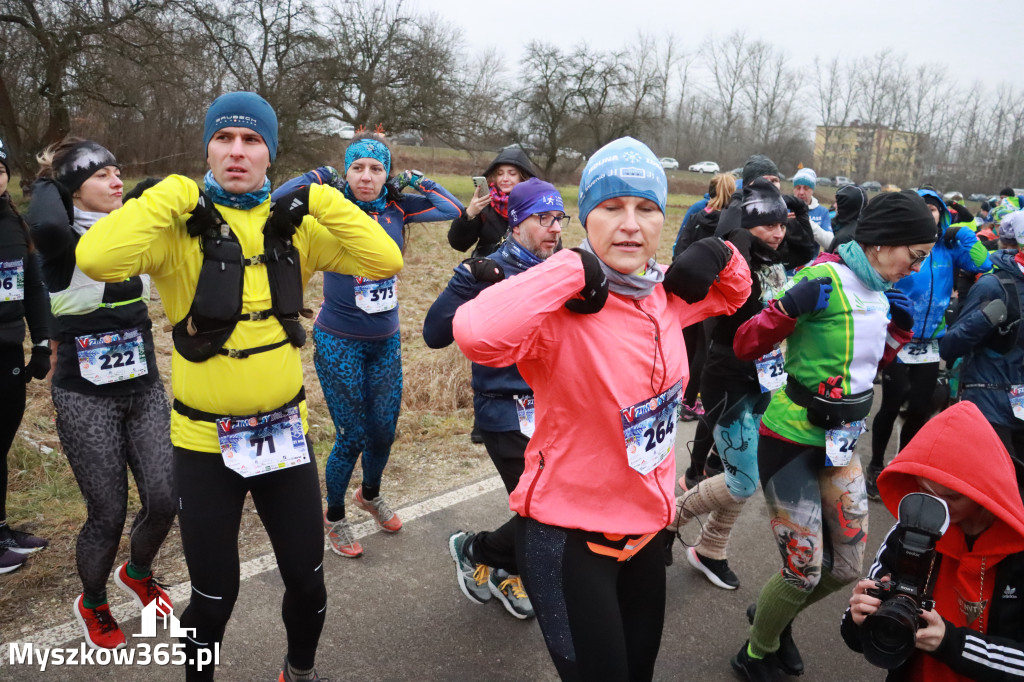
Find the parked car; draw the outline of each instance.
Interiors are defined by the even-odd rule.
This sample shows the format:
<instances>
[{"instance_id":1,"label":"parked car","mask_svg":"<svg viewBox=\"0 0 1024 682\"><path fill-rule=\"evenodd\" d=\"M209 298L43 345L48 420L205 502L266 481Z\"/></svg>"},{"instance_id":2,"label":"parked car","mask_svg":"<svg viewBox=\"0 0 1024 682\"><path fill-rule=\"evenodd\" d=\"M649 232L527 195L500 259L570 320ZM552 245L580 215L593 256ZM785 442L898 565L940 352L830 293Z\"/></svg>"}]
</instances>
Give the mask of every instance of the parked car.
<instances>
[{"instance_id":1,"label":"parked car","mask_svg":"<svg viewBox=\"0 0 1024 682\"><path fill-rule=\"evenodd\" d=\"M411 130L409 131L401 132L392 138L395 143L406 146L421 146L423 142L423 136L417 131Z\"/></svg>"},{"instance_id":2,"label":"parked car","mask_svg":"<svg viewBox=\"0 0 1024 682\"><path fill-rule=\"evenodd\" d=\"M821 187L831 187L835 185L832 179L826 176L817 177L816 186Z\"/></svg>"},{"instance_id":3,"label":"parked car","mask_svg":"<svg viewBox=\"0 0 1024 682\"><path fill-rule=\"evenodd\" d=\"M575 149L562 147L557 150L557 157L562 158L580 160L584 159L584 155Z\"/></svg>"},{"instance_id":4,"label":"parked car","mask_svg":"<svg viewBox=\"0 0 1024 682\"><path fill-rule=\"evenodd\" d=\"M847 185L856 184L851 178L844 176L835 176L835 186L840 187Z\"/></svg>"},{"instance_id":5,"label":"parked car","mask_svg":"<svg viewBox=\"0 0 1024 682\"><path fill-rule=\"evenodd\" d=\"M675 158L665 157L660 159L661 164L664 170L679 170L679 163Z\"/></svg>"},{"instance_id":6,"label":"parked car","mask_svg":"<svg viewBox=\"0 0 1024 682\"><path fill-rule=\"evenodd\" d=\"M890 183L890 184L883 185L881 191L884 192L898 192L902 190L899 186Z\"/></svg>"},{"instance_id":7,"label":"parked car","mask_svg":"<svg viewBox=\"0 0 1024 682\"><path fill-rule=\"evenodd\" d=\"M881 191L882 187L881 183L876 181L866 181L861 185L865 190L872 191Z\"/></svg>"},{"instance_id":8,"label":"parked car","mask_svg":"<svg viewBox=\"0 0 1024 682\"><path fill-rule=\"evenodd\" d=\"M988 196L983 193L974 193L968 196L968 201L983 202L988 200Z\"/></svg>"},{"instance_id":9,"label":"parked car","mask_svg":"<svg viewBox=\"0 0 1024 682\"><path fill-rule=\"evenodd\" d=\"M738 179L742 177L742 171L743 171L742 167L733 168L730 172L734 177Z\"/></svg>"},{"instance_id":10,"label":"parked car","mask_svg":"<svg viewBox=\"0 0 1024 682\"><path fill-rule=\"evenodd\" d=\"M716 173L720 172L719 164L709 161L702 161L688 167L688 171L702 173Z\"/></svg>"},{"instance_id":11,"label":"parked car","mask_svg":"<svg viewBox=\"0 0 1024 682\"><path fill-rule=\"evenodd\" d=\"M338 129L338 135L341 139L350 140L354 137L355 133L355 126L351 124L341 124Z\"/></svg>"}]
</instances>

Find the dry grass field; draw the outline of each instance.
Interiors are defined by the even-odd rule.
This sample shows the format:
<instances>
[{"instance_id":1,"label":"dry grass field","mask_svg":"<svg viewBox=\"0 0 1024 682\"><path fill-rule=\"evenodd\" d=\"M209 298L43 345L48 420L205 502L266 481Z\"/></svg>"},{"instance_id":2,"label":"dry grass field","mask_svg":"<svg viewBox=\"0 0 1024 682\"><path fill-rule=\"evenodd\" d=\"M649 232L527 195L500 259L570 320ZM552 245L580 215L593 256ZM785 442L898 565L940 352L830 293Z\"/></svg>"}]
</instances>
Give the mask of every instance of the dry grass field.
<instances>
[{"instance_id":1,"label":"dry grass field","mask_svg":"<svg viewBox=\"0 0 1024 682\"><path fill-rule=\"evenodd\" d=\"M447 224L411 224L405 254L405 267L399 277L403 348L404 396L395 445L384 477L383 492L396 508L495 473L482 446L471 445L472 405L469 364L454 346L439 351L426 348L421 336L422 322L429 307L450 278L451 270L465 255L453 251L446 242ZM15 639L19 634L69 619L72 601L81 588L75 569L74 545L79 527L85 519L85 507L56 436L48 383L32 382L28 390L28 404L23 424L9 457L10 477L8 509L12 524L51 539L51 547L33 556L23 569L0 578L0 642ZM473 191L470 176L480 173L493 154L453 154L445 150L401 147L396 154L395 168L420 168L465 201ZM312 439L321 471L335 436L312 362L312 342L303 349ZM673 176L667 217L658 259L666 263L684 211L702 192L706 181ZM168 538L154 567L157 575L170 584L188 580L176 527ZM271 551L256 514L244 514L240 549L243 561ZM169 393L171 344L161 303L154 299L151 309L161 372ZM127 558L128 529L139 502L133 488L128 519L117 561ZM566 246L576 246L584 233L575 217L562 237ZM323 276L313 278L306 293L307 304L319 304ZM575 216L576 185L560 185L569 214ZM369 517L355 507L348 512L356 523ZM329 553L328 561L346 560ZM366 552L374 552L372 541L365 545ZM352 480L358 485L358 469Z\"/></svg>"}]
</instances>

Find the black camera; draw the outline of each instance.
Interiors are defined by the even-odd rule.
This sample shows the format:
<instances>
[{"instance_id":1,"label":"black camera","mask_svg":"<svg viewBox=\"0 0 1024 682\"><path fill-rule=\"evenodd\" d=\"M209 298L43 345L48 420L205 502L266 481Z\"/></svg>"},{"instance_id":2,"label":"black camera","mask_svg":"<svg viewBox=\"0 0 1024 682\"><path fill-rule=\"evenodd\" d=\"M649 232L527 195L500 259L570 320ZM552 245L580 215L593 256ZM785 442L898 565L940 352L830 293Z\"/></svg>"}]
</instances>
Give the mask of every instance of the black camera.
<instances>
[{"instance_id":1,"label":"black camera","mask_svg":"<svg viewBox=\"0 0 1024 682\"><path fill-rule=\"evenodd\" d=\"M899 507L899 525L888 541L896 546L896 557L893 571L888 582L876 582L876 588L867 590L867 594L883 600L877 611L866 618L861 628L862 644L866 660L876 666L891 670L903 664L914 651L917 631L923 622L918 615L922 610L931 610L934 605L931 596L934 580L933 569L936 557L935 546L948 527L949 517L946 503L940 499L924 493L910 493L901 500Z\"/></svg>"}]
</instances>

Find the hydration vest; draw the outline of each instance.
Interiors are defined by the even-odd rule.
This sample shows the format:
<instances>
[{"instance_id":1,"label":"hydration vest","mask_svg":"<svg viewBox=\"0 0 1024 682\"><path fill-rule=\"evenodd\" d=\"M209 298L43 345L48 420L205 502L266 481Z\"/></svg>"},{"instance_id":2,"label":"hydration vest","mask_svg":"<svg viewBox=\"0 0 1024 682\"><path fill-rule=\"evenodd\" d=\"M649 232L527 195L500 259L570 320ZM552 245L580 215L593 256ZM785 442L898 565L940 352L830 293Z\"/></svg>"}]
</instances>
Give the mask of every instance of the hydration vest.
<instances>
[{"instance_id":1,"label":"hydration vest","mask_svg":"<svg viewBox=\"0 0 1024 682\"><path fill-rule=\"evenodd\" d=\"M279 234L269 219L264 226L264 253L251 258L244 258L239 240L215 208L211 206L219 228L211 228L199 235L203 260L194 298L188 313L171 329L174 347L182 357L192 362L202 362L218 354L234 358L244 358L274 349L289 343L297 347L304 346L306 334L298 316L312 317L313 311L303 306L303 289L300 257L292 242L291 234ZM274 315L288 336L284 341L246 349L227 349L223 347L240 320L262 320ZM243 268L259 264L266 266L273 305L270 309L242 314Z\"/></svg>"}]
</instances>

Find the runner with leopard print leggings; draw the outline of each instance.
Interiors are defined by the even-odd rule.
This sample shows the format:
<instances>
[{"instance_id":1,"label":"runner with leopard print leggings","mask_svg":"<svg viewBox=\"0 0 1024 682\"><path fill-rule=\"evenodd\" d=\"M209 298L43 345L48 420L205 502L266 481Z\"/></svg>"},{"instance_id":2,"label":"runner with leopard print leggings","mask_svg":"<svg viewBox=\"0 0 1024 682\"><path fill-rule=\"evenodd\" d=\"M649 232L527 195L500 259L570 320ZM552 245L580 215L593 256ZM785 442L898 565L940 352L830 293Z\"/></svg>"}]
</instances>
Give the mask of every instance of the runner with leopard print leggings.
<instances>
[{"instance_id":1,"label":"runner with leopard print leggings","mask_svg":"<svg viewBox=\"0 0 1024 682\"><path fill-rule=\"evenodd\" d=\"M362 463L362 484L353 494L354 505L368 512L385 532L398 532L403 524L380 494L383 472L389 459L400 409L403 387L396 275L379 281L327 271L324 276L324 301L312 332L316 347L314 363L337 434L325 468L327 499L324 523L331 549L341 557L356 558L363 554L362 544L355 538L346 516L345 496L357 461ZM331 167L322 167L287 182L273 193L276 198L307 184L328 184L342 191L348 199L377 222L403 251L407 223L449 221L461 215L462 204L444 188L416 171L405 171L392 178L391 152L382 135L367 133L356 136L346 150L344 178ZM402 193L407 186L416 192Z\"/></svg>"},{"instance_id":2,"label":"runner with leopard print leggings","mask_svg":"<svg viewBox=\"0 0 1024 682\"><path fill-rule=\"evenodd\" d=\"M134 277L109 285L87 277L76 265L75 249L80 239L95 221L121 206L123 185L115 156L95 142L67 138L42 152L28 217L35 246L42 255L43 279L49 289L58 351L52 387L58 437L87 505L88 516L76 542L76 561L84 592L74 602L74 613L91 648L124 648L127 639L108 608L106 586L114 564L127 513L129 468L138 487L141 506L131 527L129 559L114 571L114 582L131 596L140 608L159 598L161 613L170 610L171 600L152 576L151 565L173 522L175 510L170 437L170 409L158 372L148 312L149 277Z\"/></svg>"}]
</instances>

